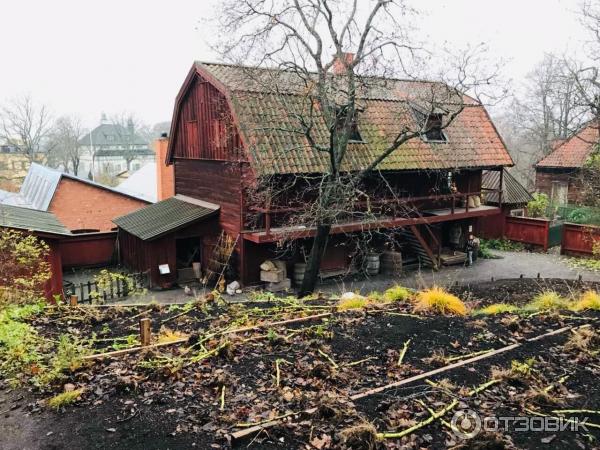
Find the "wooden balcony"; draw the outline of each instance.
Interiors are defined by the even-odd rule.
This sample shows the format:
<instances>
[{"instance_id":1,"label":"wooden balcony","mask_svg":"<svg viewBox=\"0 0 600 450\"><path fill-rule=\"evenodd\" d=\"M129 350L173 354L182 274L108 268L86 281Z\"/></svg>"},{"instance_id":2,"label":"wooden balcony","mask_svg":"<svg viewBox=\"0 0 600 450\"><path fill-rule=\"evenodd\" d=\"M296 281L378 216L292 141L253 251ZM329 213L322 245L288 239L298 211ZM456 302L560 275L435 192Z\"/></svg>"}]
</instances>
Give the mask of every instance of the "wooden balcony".
<instances>
[{"instance_id":1,"label":"wooden balcony","mask_svg":"<svg viewBox=\"0 0 600 450\"><path fill-rule=\"evenodd\" d=\"M332 224L331 234L367 231L373 229L406 227L423 224L430 224L462 219L494 215L501 213L501 204L497 207L484 205L474 208L468 206L468 197L473 196L480 196L482 192L452 194L373 201L369 203L370 208L379 207L383 210L400 210L404 212L402 216L395 214L383 214L369 220L351 221ZM242 232L244 239L257 243L275 242L284 239L295 239L315 236L315 227L299 225L291 226L273 226L274 218L281 215L302 211L302 207L267 207L265 208L253 208L252 211L261 214L263 219L263 228L246 230ZM502 194L500 190L486 189L485 191L498 192L500 199ZM359 208L364 205L356 204Z\"/></svg>"}]
</instances>

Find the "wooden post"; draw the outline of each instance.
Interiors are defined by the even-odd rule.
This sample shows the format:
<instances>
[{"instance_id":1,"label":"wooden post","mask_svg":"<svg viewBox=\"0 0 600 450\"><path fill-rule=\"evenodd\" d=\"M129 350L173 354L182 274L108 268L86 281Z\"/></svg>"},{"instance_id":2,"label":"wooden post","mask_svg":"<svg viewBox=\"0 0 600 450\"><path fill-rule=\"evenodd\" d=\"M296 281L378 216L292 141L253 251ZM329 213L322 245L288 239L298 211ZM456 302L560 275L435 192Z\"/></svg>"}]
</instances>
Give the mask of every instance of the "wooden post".
<instances>
[{"instance_id":1,"label":"wooden post","mask_svg":"<svg viewBox=\"0 0 600 450\"><path fill-rule=\"evenodd\" d=\"M150 345L151 341L151 320L148 318L141 318L139 322L140 334L140 341L142 346L146 346Z\"/></svg>"},{"instance_id":2,"label":"wooden post","mask_svg":"<svg viewBox=\"0 0 600 450\"><path fill-rule=\"evenodd\" d=\"M78 296L76 295L71 295L70 298L70 306L73 307L77 306L78 304Z\"/></svg>"},{"instance_id":3,"label":"wooden post","mask_svg":"<svg viewBox=\"0 0 600 450\"><path fill-rule=\"evenodd\" d=\"M498 198L498 202L499 208L502 208L502 199L503 189L503 185L504 167L500 168L499 179L499 185Z\"/></svg>"}]
</instances>

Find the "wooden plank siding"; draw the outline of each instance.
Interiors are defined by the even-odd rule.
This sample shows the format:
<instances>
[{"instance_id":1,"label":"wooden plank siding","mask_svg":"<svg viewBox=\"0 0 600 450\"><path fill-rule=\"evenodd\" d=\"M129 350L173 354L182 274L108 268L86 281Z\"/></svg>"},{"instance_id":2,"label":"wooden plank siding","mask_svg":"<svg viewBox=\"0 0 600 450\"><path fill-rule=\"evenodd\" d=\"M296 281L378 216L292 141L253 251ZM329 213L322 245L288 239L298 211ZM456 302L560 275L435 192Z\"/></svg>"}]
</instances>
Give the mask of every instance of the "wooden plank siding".
<instances>
[{"instance_id":1,"label":"wooden plank siding","mask_svg":"<svg viewBox=\"0 0 600 450\"><path fill-rule=\"evenodd\" d=\"M594 246L600 244L600 227L595 226L566 223L563 228L563 232L561 246L561 254L589 257L594 256Z\"/></svg>"},{"instance_id":2,"label":"wooden plank siding","mask_svg":"<svg viewBox=\"0 0 600 450\"><path fill-rule=\"evenodd\" d=\"M236 161L243 158L242 144L225 97L212 85L197 75L182 101L180 106L179 117L173 137L174 158L222 160Z\"/></svg>"}]
</instances>

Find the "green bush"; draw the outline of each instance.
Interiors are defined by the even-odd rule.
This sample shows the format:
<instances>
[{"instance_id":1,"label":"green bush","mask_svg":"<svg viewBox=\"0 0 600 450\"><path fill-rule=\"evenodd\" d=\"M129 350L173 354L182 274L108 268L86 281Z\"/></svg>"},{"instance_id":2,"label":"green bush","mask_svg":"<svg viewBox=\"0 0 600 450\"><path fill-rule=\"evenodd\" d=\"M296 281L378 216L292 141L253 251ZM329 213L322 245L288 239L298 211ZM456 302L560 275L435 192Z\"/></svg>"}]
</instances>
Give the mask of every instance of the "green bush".
<instances>
[{"instance_id":1,"label":"green bush","mask_svg":"<svg viewBox=\"0 0 600 450\"><path fill-rule=\"evenodd\" d=\"M549 199L547 195L543 193L533 193L533 199L527 205L527 211L529 217L545 217L549 204Z\"/></svg>"},{"instance_id":2,"label":"green bush","mask_svg":"<svg viewBox=\"0 0 600 450\"><path fill-rule=\"evenodd\" d=\"M586 223L588 223L590 218L588 212L585 208L579 208L571 211L568 215L567 220L570 222L581 224Z\"/></svg>"}]
</instances>

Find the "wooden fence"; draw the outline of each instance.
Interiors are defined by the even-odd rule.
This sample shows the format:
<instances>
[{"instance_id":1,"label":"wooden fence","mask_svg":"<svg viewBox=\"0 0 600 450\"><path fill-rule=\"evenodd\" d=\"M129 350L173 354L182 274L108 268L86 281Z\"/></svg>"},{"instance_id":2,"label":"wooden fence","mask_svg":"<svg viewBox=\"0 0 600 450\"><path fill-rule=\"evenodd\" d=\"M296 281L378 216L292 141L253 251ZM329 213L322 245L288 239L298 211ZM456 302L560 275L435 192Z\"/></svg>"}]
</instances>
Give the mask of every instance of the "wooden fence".
<instances>
[{"instance_id":1,"label":"wooden fence","mask_svg":"<svg viewBox=\"0 0 600 450\"><path fill-rule=\"evenodd\" d=\"M506 239L520 242L532 245L541 246L546 252L549 246L550 221L546 219L507 216L506 218L504 234Z\"/></svg>"},{"instance_id":2,"label":"wooden fence","mask_svg":"<svg viewBox=\"0 0 600 450\"><path fill-rule=\"evenodd\" d=\"M592 256L594 243L600 242L600 227L589 225L585 225L566 223L563 229L562 237L561 254L565 254L579 256Z\"/></svg>"},{"instance_id":3,"label":"wooden fence","mask_svg":"<svg viewBox=\"0 0 600 450\"><path fill-rule=\"evenodd\" d=\"M79 303L105 302L109 300L115 300L127 297L135 292L139 292L146 288L147 284L146 274L140 273L136 273L132 274L120 273L125 277L113 279L108 286L100 288L97 281L91 281L75 284L71 283L65 287L65 295L67 299L71 295L77 295Z\"/></svg>"}]
</instances>

